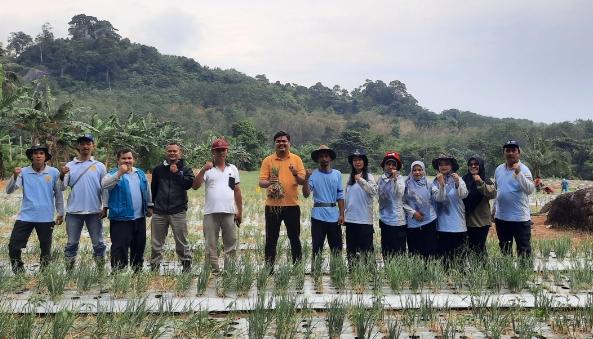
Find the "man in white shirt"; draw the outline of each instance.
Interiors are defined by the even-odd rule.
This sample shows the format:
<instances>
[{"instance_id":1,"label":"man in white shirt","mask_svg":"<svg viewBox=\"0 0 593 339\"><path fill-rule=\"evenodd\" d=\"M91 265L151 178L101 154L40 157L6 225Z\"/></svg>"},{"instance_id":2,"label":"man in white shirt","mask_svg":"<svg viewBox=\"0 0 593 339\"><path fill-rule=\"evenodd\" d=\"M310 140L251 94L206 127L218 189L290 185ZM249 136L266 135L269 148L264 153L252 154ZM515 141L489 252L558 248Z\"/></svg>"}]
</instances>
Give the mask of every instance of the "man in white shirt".
<instances>
[{"instance_id":1,"label":"man in white shirt","mask_svg":"<svg viewBox=\"0 0 593 339\"><path fill-rule=\"evenodd\" d=\"M205 183L205 198L203 230L206 248L206 260L210 261L214 274L220 273L217 250L218 238L221 229L225 256L225 262L236 254L237 242L236 227L242 222L242 197L239 185L240 180L238 170L234 165L226 163L229 144L223 139L215 139L211 148L213 161L207 161L194 179L193 188L197 189Z\"/></svg>"}]
</instances>

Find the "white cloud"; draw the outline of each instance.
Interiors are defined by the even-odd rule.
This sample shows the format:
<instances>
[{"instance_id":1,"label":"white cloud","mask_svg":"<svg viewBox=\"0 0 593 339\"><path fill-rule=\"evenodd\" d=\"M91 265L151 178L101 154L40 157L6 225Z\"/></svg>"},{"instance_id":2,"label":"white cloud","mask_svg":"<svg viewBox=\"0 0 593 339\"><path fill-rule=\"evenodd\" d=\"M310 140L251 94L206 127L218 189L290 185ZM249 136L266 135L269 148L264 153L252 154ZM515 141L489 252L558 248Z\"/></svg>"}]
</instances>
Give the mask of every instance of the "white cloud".
<instances>
[{"instance_id":1,"label":"white cloud","mask_svg":"<svg viewBox=\"0 0 593 339\"><path fill-rule=\"evenodd\" d=\"M50 3L28 0L6 4L0 17L0 37L6 37L10 31L23 30L34 35L45 21L52 22L58 35L66 35L69 18L80 12L108 20L125 36L134 41L154 46L166 53L185 55L212 67L233 68L251 75L265 73L273 81L294 82L309 86L319 81L328 86L335 84L351 89L363 83L365 79L400 80L407 84L409 91L419 99L420 104L437 112L454 107L494 116L512 115L542 121L555 121L593 116L593 96L588 95L593 85L593 46L588 42L593 34L593 22L590 18L593 2L586 0L465 1L453 0L430 0L407 1L382 0L362 2L358 0L296 1L163 1L63 1Z\"/></svg>"}]
</instances>

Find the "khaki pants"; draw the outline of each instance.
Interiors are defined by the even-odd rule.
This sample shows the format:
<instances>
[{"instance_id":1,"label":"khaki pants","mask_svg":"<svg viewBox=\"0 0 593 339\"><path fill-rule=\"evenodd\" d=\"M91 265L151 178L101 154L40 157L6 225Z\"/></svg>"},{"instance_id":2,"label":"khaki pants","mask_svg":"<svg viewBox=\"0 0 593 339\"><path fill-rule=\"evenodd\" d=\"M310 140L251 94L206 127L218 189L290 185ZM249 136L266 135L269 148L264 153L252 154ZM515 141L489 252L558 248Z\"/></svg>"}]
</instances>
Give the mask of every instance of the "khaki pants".
<instances>
[{"instance_id":1,"label":"khaki pants","mask_svg":"<svg viewBox=\"0 0 593 339\"><path fill-rule=\"evenodd\" d=\"M234 214L226 213L215 213L204 215L203 228L205 243L205 252L206 260L210 261L214 272L219 272L218 253L218 237L221 230L222 230L222 235L225 258L225 262L236 254L237 238L236 226L234 222Z\"/></svg>"},{"instance_id":2,"label":"khaki pants","mask_svg":"<svg viewBox=\"0 0 593 339\"><path fill-rule=\"evenodd\" d=\"M170 215L153 214L152 218L151 227L151 239L152 247L150 263L154 265L156 264L160 264L163 258L163 249L168 233L169 226L171 226L172 231L175 242L176 253L181 261L187 261L191 262L192 258L190 247L187 240L188 231L186 215L185 211L176 214Z\"/></svg>"}]
</instances>

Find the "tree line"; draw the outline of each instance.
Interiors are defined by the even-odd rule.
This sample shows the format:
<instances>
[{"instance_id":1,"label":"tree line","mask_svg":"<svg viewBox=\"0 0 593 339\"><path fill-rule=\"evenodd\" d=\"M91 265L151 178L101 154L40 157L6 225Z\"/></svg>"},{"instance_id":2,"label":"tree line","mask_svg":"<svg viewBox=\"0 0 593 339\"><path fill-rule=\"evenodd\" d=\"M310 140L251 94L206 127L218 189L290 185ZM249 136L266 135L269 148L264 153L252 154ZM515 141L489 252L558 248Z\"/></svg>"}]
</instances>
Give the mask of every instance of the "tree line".
<instances>
[{"instance_id":1,"label":"tree line","mask_svg":"<svg viewBox=\"0 0 593 339\"><path fill-rule=\"evenodd\" d=\"M4 64L4 93L16 93L16 99L3 104L0 138L4 163L12 161L16 140L49 142L66 158L71 151L67 140L80 131L103 133L105 160L114 148L124 145L136 149L147 164L160 156L160 147L165 140L182 139L189 155L197 159L208 155L208 142L215 136L226 135L236 147L235 161L242 169L256 169L259 161L271 146L270 135L281 128L290 132L297 150L306 160L310 150L322 143L331 144L342 157L337 166L346 171L345 156L349 147L366 147L372 159L379 159L386 149L400 150L406 163L419 159L429 160L444 150L462 159L478 153L485 158L489 173L502 160L500 146L506 139L518 139L524 146L524 159L536 174L544 176L564 176L593 179L593 124L591 120L546 124L511 118L499 119L451 108L437 114L422 107L401 81L366 80L361 86L349 91L337 85L330 88L320 83L307 87L292 83L270 82L264 74L251 77L232 69L225 70L204 66L190 58L160 54L156 48L136 43L122 37L110 22L80 13L69 22L68 37L56 39L50 23L43 24L35 39L24 32L10 32L6 48L0 47L0 64Z\"/></svg>"}]
</instances>

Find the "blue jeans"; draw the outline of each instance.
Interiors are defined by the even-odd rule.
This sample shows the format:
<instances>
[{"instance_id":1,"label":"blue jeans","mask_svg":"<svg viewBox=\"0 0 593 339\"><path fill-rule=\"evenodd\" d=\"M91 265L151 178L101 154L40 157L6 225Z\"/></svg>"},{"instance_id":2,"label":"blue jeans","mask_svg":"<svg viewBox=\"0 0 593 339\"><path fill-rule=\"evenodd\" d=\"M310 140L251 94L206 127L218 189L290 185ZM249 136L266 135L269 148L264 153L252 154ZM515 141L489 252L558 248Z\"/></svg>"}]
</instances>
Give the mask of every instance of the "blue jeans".
<instances>
[{"instance_id":1,"label":"blue jeans","mask_svg":"<svg viewBox=\"0 0 593 339\"><path fill-rule=\"evenodd\" d=\"M64 250L66 258L73 258L77 255L83 224L85 224L89 233L93 247L94 256L103 257L105 254L106 247L103 238L103 228L102 221L99 213L95 214L72 214L68 213L66 216L66 228L68 237L68 241Z\"/></svg>"}]
</instances>

